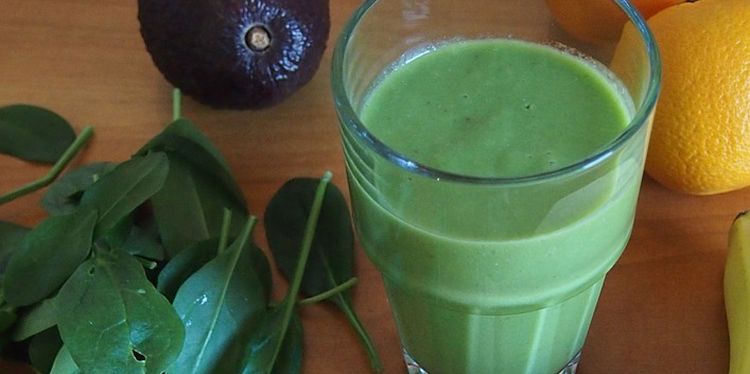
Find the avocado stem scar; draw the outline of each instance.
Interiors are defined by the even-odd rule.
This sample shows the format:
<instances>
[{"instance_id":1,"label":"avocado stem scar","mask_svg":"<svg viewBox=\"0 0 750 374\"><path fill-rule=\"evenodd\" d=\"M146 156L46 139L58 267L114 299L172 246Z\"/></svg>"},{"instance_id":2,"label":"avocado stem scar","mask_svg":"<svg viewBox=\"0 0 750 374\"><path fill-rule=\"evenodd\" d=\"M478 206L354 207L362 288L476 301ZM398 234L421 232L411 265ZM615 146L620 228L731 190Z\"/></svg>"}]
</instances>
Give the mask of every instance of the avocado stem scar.
<instances>
[{"instance_id":1,"label":"avocado stem scar","mask_svg":"<svg viewBox=\"0 0 750 374\"><path fill-rule=\"evenodd\" d=\"M250 28L245 35L245 40L246 44L249 48L255 52L262 52L269 48L271 43L271 37L269 32L263 25L257 25Z\"/></svg>"}]
</instances>

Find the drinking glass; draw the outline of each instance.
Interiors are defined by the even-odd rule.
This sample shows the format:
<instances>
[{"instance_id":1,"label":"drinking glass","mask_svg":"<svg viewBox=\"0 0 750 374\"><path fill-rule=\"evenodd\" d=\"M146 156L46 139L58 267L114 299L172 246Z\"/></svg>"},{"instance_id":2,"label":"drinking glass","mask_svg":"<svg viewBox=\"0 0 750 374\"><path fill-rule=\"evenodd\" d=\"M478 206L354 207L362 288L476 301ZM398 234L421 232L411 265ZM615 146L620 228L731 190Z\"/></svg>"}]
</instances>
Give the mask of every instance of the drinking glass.
<instances>
[{"instance_id":1,"label":"drinking glass","mask_svg":"<svg viewBox=\"0 0 750 374\"><path fill-rule=\"evenodd\" d=\"M593 45L575 39L557 26L545 0L367 0L360 6L344 29L334 50L332 77L333 94L338 115L357 234L366 253L382 275L409 372L437 374L484 373L574 373L605 277L619 258L630 237L651 124L660 84L660 62L657 49L644 20L627 0L612 0L631 39L629 43L618 43L618 38ZM363 103L382 77L418 55L445 43L488 38L513 39L551 46L588 61L617 84L630 109L628 125L614 140L578 161L547 172L511 177L481 177L446 171L409 158L371 133L360 117ZM443 152L454 152L449 145ZM403 96L411 94L405 86Z\"/></svg>"}]
</instances>

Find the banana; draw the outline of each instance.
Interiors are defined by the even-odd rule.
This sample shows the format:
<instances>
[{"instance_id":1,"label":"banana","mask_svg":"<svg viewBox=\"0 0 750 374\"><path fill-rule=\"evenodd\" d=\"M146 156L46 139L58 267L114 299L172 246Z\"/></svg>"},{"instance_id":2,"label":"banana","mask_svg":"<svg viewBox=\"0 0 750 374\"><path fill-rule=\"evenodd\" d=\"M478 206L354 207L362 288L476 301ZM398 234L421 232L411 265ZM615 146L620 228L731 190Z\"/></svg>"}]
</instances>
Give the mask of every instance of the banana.
<instances>
[{"instance_id":1,"label":"banana","mask_svg":"<svg viewBox=\"0 0 750 374\"><path fill-rule=\"evenodd\" d=\"M729 235L729 245L724 274L724 290L725 304L729 330L730 350L730 363L729 374L750 374L750 210L738 215L732 224Z\"/></svg>"}]
</instances>

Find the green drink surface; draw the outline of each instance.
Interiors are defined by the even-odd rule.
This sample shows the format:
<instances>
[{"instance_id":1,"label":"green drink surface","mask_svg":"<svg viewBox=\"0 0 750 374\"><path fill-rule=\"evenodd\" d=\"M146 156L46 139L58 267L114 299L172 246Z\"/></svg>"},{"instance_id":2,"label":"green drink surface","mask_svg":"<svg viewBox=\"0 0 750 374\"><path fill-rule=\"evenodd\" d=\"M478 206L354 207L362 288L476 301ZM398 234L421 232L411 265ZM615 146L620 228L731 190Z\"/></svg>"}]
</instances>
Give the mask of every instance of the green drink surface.
<instances>
[{"instance_id":1,"label":"green drink surface","mask_svg":"<svg viewBox=\"0 0 750 374\"><path fill-rule=\"evenodd\" d=\"M589 64L553 48L520 41L480 40L447 44L416 58L388 73L367 98L360 114L363 122L375 136L408 158L436 169L466 175L486 177L514 177L538 174L565 166L581 160L601 149L623 131L629 121L629 111L609 80Z\"/></svg>"},{"instance_id":2,"label":"green drink surface","mask_svg":"<svg viewBox=\"0 0 750 374\"><path fill-rule=\"evenodd\" d=\"M351 194L359 238L370 259L381 270L403 345L429 373L554 373L581 349L605 275L618 258L629 238L642 170L645 130L626 146L613 150L611 157L575 171L519 184L476 184L431 178L408 171L370 151L358 154L356 143L345 141ZM361 107L360 119L375 137L406 157L438 170L478 177L514 177L536 175L576 163L604 149L628 127L632 104L605 70L582 59L550 47L513 40L498 39L455 42L442 45L387 71L374 85Z\"/></svg>"}]
</instances>

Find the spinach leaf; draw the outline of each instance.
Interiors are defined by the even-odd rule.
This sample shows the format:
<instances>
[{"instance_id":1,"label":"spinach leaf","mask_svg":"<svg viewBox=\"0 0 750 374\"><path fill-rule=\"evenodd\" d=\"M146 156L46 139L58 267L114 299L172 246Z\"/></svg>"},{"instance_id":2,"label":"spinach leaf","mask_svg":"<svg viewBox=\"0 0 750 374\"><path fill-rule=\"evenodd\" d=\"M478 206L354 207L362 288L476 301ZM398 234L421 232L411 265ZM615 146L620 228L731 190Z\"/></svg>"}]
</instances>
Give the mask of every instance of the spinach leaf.
<instances>
[{"instance_id":1,"label":"spinach leaf","mask_svg":"<svg viewBox=\"0 0 750 374\"><path fill-rule=\"evenodd\" d=\"M323 293L342 284L352 277L354 261L354 239L350 214L344 196L335 185L329 185L326 191L324 200L312 245L310 258L305 271L301 287L302 292L310 296ZM272 198L267 207L264 215L266 234L269 246L283 275L289 280L294 273L305 231L306 220L312 207L319 181L311 178L296 178L285 183ZM339 307L357 332L370 358L371 365L376 372L382 371L382 363L369 335L356 314L351 304L350 292L346 289L328 299Z\"/></svg>"},{"instance_id":2,"label":"spinach leaf","mask_svg":"<svg viewBox=\"0 0 750 374\"><path fill-rule=\"evenodd\" d=\"M310 296L322 293L350 279L353 274L354 252L354 241L349 212L343 195L335 185L329 184L321 211L313 242L310 256L301 287L303 293ZM289 278L293 275L302 242L305 227L319 181L311 178L295 178L285 183L272 198L266 209L264 217L266 235L269 246L283 275Z\"/></svg>"},{"instance_id":3,"label":"spinach leaf","mask_svg":"<svg viewBox=\"0 0 750 374\"><path fill-rule=\"evenodd\" d=\"M0 274L4 274L7 262L12 254L19 249L24 238L31 229L9 222L0 221Z\"/></svg>"},{"instance_id":4,"label":"spinach leaf","mask_svg":"<svg viewBox=\"0 0 750 374\"><path fill-rule=\"evenodd\" d=\"M105 175L84 192L81 202L81 207L92 207L100 213L95 231L95 237L99 238L113 228L123 219L133 212L142 204L161 189L164 183L169 167L166 155L160 152L156 152L140 157L136 157L119 165L113 170Z\"/></svg>"},{"instance_id":5,"label":"spinach leaf","mask_svg":"<svg viewBox=\"0 0 750 374\"><path fill-rule=\"evenodd\" d=\"M81 370L86 372L147 373L162 373L181 352L185 335L184 327L172 306L149 282L141 265L135 258L120 249L95 248L94 256L82 263L60 290L56 299L58 327L63 341Z\"/></svg>"},{"instance_id":6,"label":"spinach leaf","mask_svg":"<svg viewBox=\"0 0 750 374\"><path fill-rule=\"evenodd\" d=\"M215 238L196 243L185 250L181 252L166 264L159 274L157 284L157 289L169 299L173 300L179 288L188 278L202 267L209 261L217 256L217 249L219 245L219 239ZM272 278L269 261L260 248L254 243L250 243L250 248L244 250L242 256L249 256L250 258L246 260L242 259L242 263L251 263L264 290L265 300L269 300L272 287Z\"/></svg>"},{"instance_id":7,"label":"spinach leaf","mask_svg":"<svg viewBox=\"0 0 750 374\"><path fill-rule=\"evenodd\" d=\"M17 319L16 309L6 303L5 302L1 292L0 293L0 352L2 352L5 347L11 340L9 331L13 326Z\"/></svg>"},{"instance_id":8,"label":"spinach leaf","mask_svg":"<svg viewBox=\"0 0 750 374\"><path fill-rule=\"evenodd\" d=\"M7 331L10 329L16 320L15 309L5 304L2 305L0 305L0 352L2 352L6 346L11 340L10 336Z\"/></svg>"},{"instance_id":9,"label":"spinach leaf","mask_svg":"<svg viewBox=\"0 0 750 374\"><path fill-rule=\"evenodd\" d=\"M250 257L250 261L257 276L264 292L264 300L270 300L272 288L272 275L268 259L265 254L255 243L251 243L251 249L247 251Z\"/></svg>"},{"instance_id":10,"label":"spinach leaf","mask_svg":"<svg viewBox=\"0 0 750 374\"><path fill-rule=\"evenodd\" d=\"M289 374L301 372L303 352L303 332L301 320L297 314L292 314L289 323L284 339L281 341L283 314L283 308L286 302L266 312L264 318L250 338L241 371L246 374ZM275 348L280 347L277 358L273 357Z\"/></svg>"},{"instance_id":11,"label":"spinach leaf","mask_svg":"<svg viewBox=\"0 0 750 374\"><path fill-rule=\"evenodd\" d=\"M50 328L32 337L29 346L29 356L32 366L40 372L43 373L48 373L51 369L56 356L62 345L62 341L56 328Z\"/></svg>"},{"instance_id":12,"label":"spinach leaf","mask_svg":"<svg viewBox=\"0 0 750 374\"><path fill-rule=\"evenodd\" d=\"M53 182L73 159L84 148L88 141L93 135L93 128L89 126L84 128L81 133L63 153L50 169L47 174L29 183L23 185L10 191L0 195L0 205L4 204L36 191L47 186Z\"/></svg>"},{"instance_id":13,"label":"spinach leaf","mask_svg":"<svg viewBox=\"0 0 750 374\"><path fill-rule=\"evenodd\" d=\"M134 213L142 206L139 206L136 210L128 214L123 217L109 229L96 238L98 240L105 242L109 247L118 248L122 248L123 245L131 231L134 221Z\"/></svg>"},{"instance_id":14,"label":"spinach leaf","mask_svg":"<svg viewBox=\"0 0 750 374\"><path fill-rule=\"evenodd\" d=\"M119 248L135 256L147 259L160 261L165 258L165 251L161 243L158 229L152 213L153 210L151 204L147 201L130 214L122 219L101 238L111 247Z\"/></svg>"},{"instance_id":15,"label":"spinach leaf","mask_svg":"<svg viewBox=\"0 0 750 374\"><path fill-rule=\"evenodd\" d=\"M154 260L160 261L165 258L165 251L159 240L158 233L154 228L148 227L142 227L138 225L133 225L131 228L129 233L125 240L121 245L121 248L132 255Z\"/></svg>"},{"instance_id":16,"label":"spinach leaf","mask_svg":"<svg viewBox=\"0 0 750 374\"><path fill-rule=\"evenodd\" d=\"M264 315L258 331L252 335L247 344L247 351L242 365L244 373L258 373L271 374L281 353L286 335L290 324L293 318L297 303L297 298L311 250L312 244L316 234L318 222L329 182L332 177L331 172L326 172L315 188L313 199L304 227L299 253L287 293L284 299L277 307L273 308Z\"/></svg>"},{"instance_id":17,"label":"spinach leaf","mask_svg":"<svg viewBox=\"0 0 750 374\"><path fill-rule=\"evenodd\" d=\"M159 228L161 239L169 253L170 258L175 256L192 243L208 239L210 235L207 222L211 219L219 220L221 217L206 217L201 202L192 174L190 165L178 156L168 155L170 167L163 189L152 197L155 219Z\"/></svg>"},{"instance_id":18,"label":"spinach leaf","mask_svg":"<svg viewBox=\"0 0 750 374\"><path fill-rule=\"evenodd\" d=\"M54 298L48 298L34 305L19 316L18 320L14 327L12 337L13 341L21 341L48 329L56 325L56 311Z\"/></svg>"},{"instance_id":19,"label":"spinach leaf","mask_svg":"<svg viewBox=\"0 0 750 374\"><path fill-rule=\"evenodd\" d=\"M243 326L252 325L261 316L267 304L263 287L254 270L254 265L248 261L253 257L243 253L249 250L250 236L255 220L252 216L244 226L240 235L227 249L219 254L187 279L178 291L173 304L186 328L185 346L177 360L170 367L168 371L178 373L205 373L215 371L220 364L223 369L240 363L221 362L222 353L242 337Z\"/></svg>"},{"instance_id":20,"label":"spinach leaf","mask_svg":"<svg viewBox=\"0 0 750 374\"><path fill-rule=\"evenodd\" d=\"M153 199L155 214L162 236L162 240L170 258L192 243L219 235L221 218L224 208L229 208L235 215L233 222L240 223L246 220L248 212L244 196L233 177L226 161L213 144L188 120L180 119L174 122L159 135L141 149L137 154L144 154L149 151L162 151L168 154L170 165L170 171L164 187ZM238 224L232 227L231 233L236 235L240 228Z\"/></svg>"},{"instance_id":21,"label":"spinach leaf","mask_svg":"<svg viewBox=\"0 0 750 374\"><path fill-rule=\"evenodd\" d=\"M88 255L91 249L93 232L97 216L95 210L83 209L68 215L53 216L46 219L25 236L21 249L13 254L8 263L3 284L5 300L11 305L16 306L29 305L39 301L50 295L62 285Z\"/></svg>"},{"instance_id":22,"label":"spinach leaf","mask_svg":"<svg viewBox=\"0 0 750 374\"><path fill-rule=\"evenodd\" d=\"M20 104L0 107L0 152L29 161L34 161L46 163L55 163L75 139L75 132L67 121L57 114L41 107Z\"/></svg>"},{"instance_id":23,"label":"spinach leaf","mask_svg":"<svg viewBox=\"0 0 750 374\"><path fill-rule=\"evenodd\" d=\"M236 223L229 232L236 235L239 230L241 223L247 219L247 210L243 203L236 201L217 180L205 173L180 155L169 152L168 156L170 164L170 170L162 190L157 193L152 199L154 214L162 240L170 258L186 248L193 243L210 238L219 236L224 209L229 208L233 215L232 222Z\"/></svg>"},{"instance_id":24,"label":"spinach leaf","mask_svg":"<svg viewBox=\"0 0 750 374\"><path fill-rule=\"evenodd\" d=\"M82 373L74 361L70 353L65 345L63 345L58 352L56 356L51 369L50 374L79 374Z\"/></svg>"},{"instance_id":25,"label":"spinach leaf","mask_svg":"<svg viewBox=\"0 0 750 374\"><path fill-rule=\"evenodd\" d=\"M281 348L277 361L272 370L272 374L297 374L302 372L303 350L304 344L302 323L298 315L294 314L292 318Z\"/></svg>"},{"instance_id":26,"label":"spinach leaf","mask_svg":"<svg viewBox=\"0 0 750 374\"><path fill-rule=\"evenodd\" d=\"M282 326L286 309L289 302L286 298L282 303L268 310L263 314L263 318L256 328L254 332L250 337L247 345L242 366L242 372L246 374L267 374L271 373L276 361L276 351L282 343ZM294 317L293 313L290 318Z\"/></svg>"},{"instance_id":27,"label":"spinach leaf","mask_svg":"<svg viewBox=\"0 0 750 374\"><path fill-rule=\"evenodd\" d=\"M67 214L72 212L80 203L81 198L84 192L103 176L115 168L115 164L103 162L86 165L66 173L50 186L47 192L43 197L41 202L46 211L51 215Z\"/></svg>"},{"instance_id":28,"label":"spinach leaf","mask_svg":"<svg viewBox=\"0 0 750 374\"><path fill-rule=\"evenodd\" d=\"M174 298L181 285L192 275L212 259L216 257L219 240L216 238L198 242L192 245L178 254L169 261L159 273L157 281L157 289L170 300L174 300Z\"/></svg>"},{"instance_id":29,"label":"spinach leaf","mask_svg":"<svg viewBox=\"0 0 750 374\"><path fill-rule=\"evenodd\" d=\"M247 205L242 192L238 186L230 170L228 163L221 153L201 131L190 121L186 119L178 119L172 123L161 133L139 150L137 154L143 155L151 151L162 151L179 156L220 183L221 187L225 188L237 205L244 207Z\"/></svg>"},{"instance_id":30,"label":"spinach leaf","mask_svg":"<svg viewBox=\"0 0 750 374\"><path fill-rule=\"evenodd\" d=\"M10 329L17 320L16 312L14 308L6 304L2 304L0 307L0 333L3 333Z\"/></svg>"}]
</instances>

